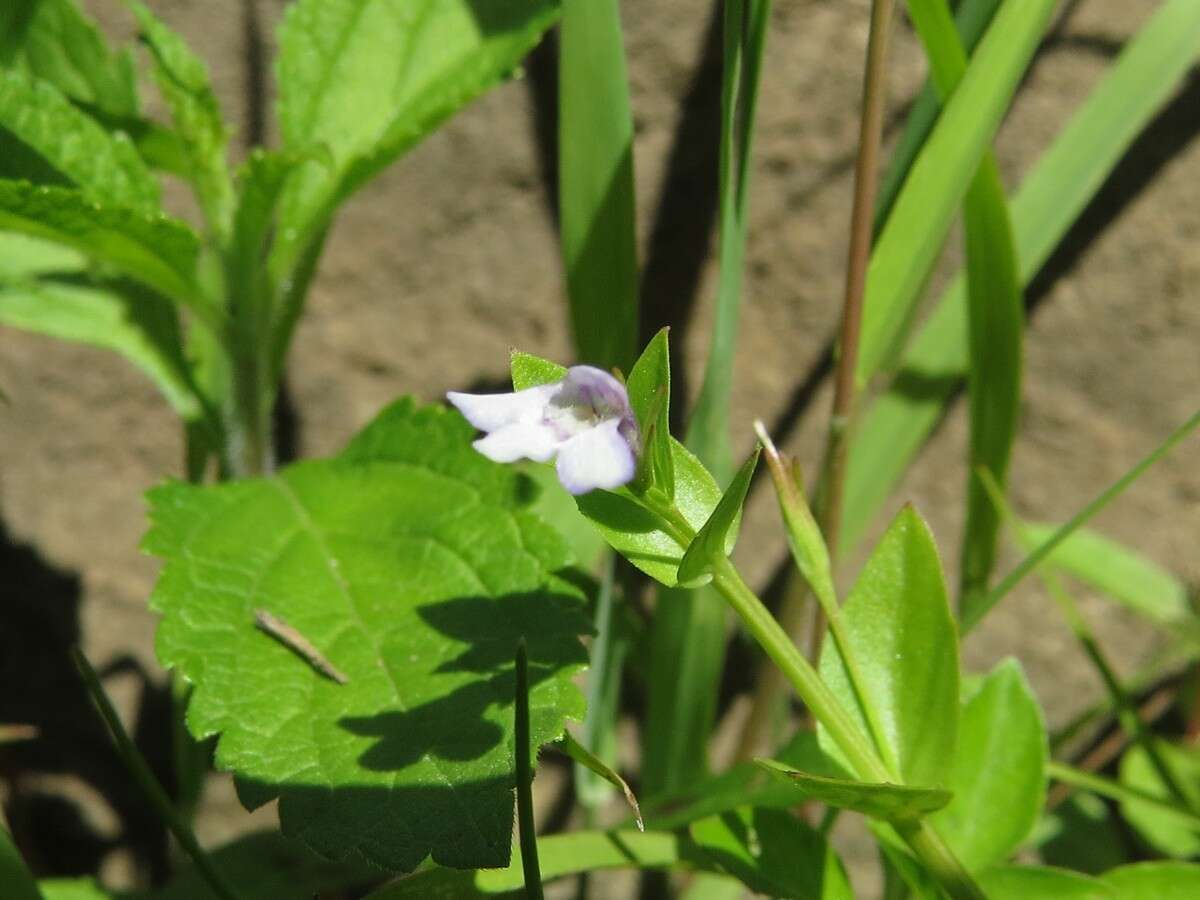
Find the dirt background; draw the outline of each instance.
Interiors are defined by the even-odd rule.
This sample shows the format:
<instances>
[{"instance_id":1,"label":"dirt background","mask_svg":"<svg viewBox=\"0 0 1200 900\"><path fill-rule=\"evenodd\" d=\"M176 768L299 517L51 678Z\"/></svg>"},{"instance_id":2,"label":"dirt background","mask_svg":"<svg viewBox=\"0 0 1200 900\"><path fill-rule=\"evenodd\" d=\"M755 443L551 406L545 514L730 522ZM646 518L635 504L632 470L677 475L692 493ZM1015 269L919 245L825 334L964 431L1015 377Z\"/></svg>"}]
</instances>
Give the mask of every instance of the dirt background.
<instances>
[{"instance_id":1,"label":"dirt background","mask_svg":"<svg viewBox=\"0 0 1200 900\"><path fill-rule=\"evenodd\" d=\"M12 402L0 408L0 635L8 719L41 721L48 736L20 759L18 818L42 871L100 870L117 881L131 877L132 858L109 850L143 837L142 860L161 861L161 841L135 800L121 799L120 777L94 728L80 720L78 697L55 649L77 636L159 765L165 765L163 674L153 655L154 618L145 607L157 564L139 553L145 489L181 469L181 443L171 412L142 377L114 355L0 329L0 383ZM565 360L571 355L552 208L553 46L543 46L520 78L477 102L358 194L339 216L292 352L287 382L295 416L291 442L303 456L334 452L389 400L405 392L433 402L450 388L504 380L510 346ZM1031 517L1061 521L1075 511L1194 411L1200 399L1200 309L1193 286L1200 280L1200 148L1193 139L1200 117L1200 84L1193 76L1138 144L1032 288L1022 426L1013 464L1013 505ZM817 463L829 401L827 385L796 393L815 380L835 325L842 280L867 0L796 0L776 3L764 70L754 171L745 301L734 397L735 449L750 449L752 419L791 424L781 436L811 470ZM703 360L715 272L711 257L719 60L709 5L691 0L623 4L636 127L635 164L648 326L669 315L684 339L685 389L694 396ZM1007 185L1014 187L1155 4L1149 0L1086 0L1068 6L1042 50L995 145ZM161 0L152 6L208 60L223 107L247 135L270 129L269 89L272 36L283 2ZM1054 725L1100 694L1099 686L1038 587L1026 583L965 645L966 666L980 670L1006 654L1019 655ZM1200 441L1193 437L1099 518L1099 527L1192 583L1200 582ZM889 505L912 499L933 524L954 581L964 480L965 407L959 400ZM739 556L754 583L765 584L783 556L772 501L761 490L751 503ZM1085 610L1123 669L1132 669L1154 643L1146 628L1098 598L1085 596ZM237 805L225 777L212 778L199 831L206 844L271 821L270 811L249 818ZM891 85L892 124L918 90L925 69L907 22L895 31ZM116 37L132 35L131 19L114 0L91 0L87 5Z\"/></svg>"}]
</instances>

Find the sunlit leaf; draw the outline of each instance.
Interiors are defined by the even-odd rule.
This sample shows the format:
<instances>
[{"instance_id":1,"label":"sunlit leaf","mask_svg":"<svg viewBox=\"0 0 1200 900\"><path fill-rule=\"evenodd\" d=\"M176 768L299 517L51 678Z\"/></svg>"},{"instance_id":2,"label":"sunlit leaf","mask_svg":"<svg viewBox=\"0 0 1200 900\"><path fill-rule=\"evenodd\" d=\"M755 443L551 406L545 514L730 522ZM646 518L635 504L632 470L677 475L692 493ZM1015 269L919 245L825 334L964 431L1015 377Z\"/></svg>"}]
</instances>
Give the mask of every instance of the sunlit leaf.
<instances>
[{"instance_id":1,"label":"sunlit leaf","mask_svg":"<svg viewBox=\"0 0 1200 900\"><path fill-rule=\"evenodd\" d=\"M325 855L340 857L352 851L387 869L410 870L431 853L435 861L456 867L501 866L509 861L513 806L513 660L519 639L529 646L531 729L535 746L560 736L566 718L582 717L583 699L571 680L587 660L576 636L589 628L577 590L553 574L569 562L562 540L524 508L532 488L513 468L495 465L469 447L473 429L455 413L402 401L382 413L339 457L293 465L273 477L202 488L173 482L150 492L152 522L145 547L166 561L151 603L163 616L156 639L159 658L195 685L187 722L196 738L219 734L216 764L235 773L243 801L254 807L278 796L282 830ZM266 634L254 626L259 609L286 623L296 636ZM311 664L314 653L346 676L345 685L324 676Z\"/></svg>"}]
</instances>

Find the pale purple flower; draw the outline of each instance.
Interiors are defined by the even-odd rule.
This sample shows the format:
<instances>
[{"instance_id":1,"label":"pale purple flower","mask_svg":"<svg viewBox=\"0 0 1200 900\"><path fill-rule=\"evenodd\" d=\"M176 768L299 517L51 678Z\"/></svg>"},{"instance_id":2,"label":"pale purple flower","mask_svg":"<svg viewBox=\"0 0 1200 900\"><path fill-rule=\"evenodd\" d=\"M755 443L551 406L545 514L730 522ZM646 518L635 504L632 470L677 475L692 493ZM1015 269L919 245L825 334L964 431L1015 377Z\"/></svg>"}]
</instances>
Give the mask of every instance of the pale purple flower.
<instances>
[{"instance_id":1,"label":"pale purple flower","mask_svg":"<svg viewBox=\"0 0 1200 900\"><path fill-rule=\"evenodd\" d=\"M447 398L471 424L487 434L472 444L478 451L494 461L506 464L523 458L545 463L557 457L556 468L559 480L571 494L580 495L598 488L611 489L627 484L634 478L637 462L638 431L625 386L610 374L592 366L573 366L561 381L506 394L483 395L449 392Z\"/></svg>"}]
</instances>

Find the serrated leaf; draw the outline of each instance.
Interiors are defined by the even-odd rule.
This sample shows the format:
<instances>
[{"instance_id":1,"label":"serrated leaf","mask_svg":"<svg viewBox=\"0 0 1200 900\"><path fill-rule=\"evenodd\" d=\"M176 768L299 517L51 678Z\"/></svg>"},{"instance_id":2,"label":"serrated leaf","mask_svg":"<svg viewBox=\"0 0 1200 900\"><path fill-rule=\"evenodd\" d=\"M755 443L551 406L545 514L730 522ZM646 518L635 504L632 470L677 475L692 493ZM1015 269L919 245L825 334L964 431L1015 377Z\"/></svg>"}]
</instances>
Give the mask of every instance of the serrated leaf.
<instances>
[{"instance_id":1,"label":"serrated leaf","mask_svg":"<svg viewBox=\"0 0 1200 900\"><path fill-rule=\"evenodd\" d=\"M9 281L0 276L0 323L64 340L84 343L116 351L148 375L184 420L199 420L203 411L183 351L177 311L164 300L132 284L104 287L53 281ZM0 234L0 253L11 236Z\"/></svg>"},{"instance_id":2,"label":"serrated leaf","mask_svg":"<svg viewBox=\"0 0 1200 900\"><path fill-rule=\"evenodd\" d=\"M111 117L124 118L136 116L139 110L136 86L136 72L131 54L126 51L112 52L101 32L73 0L38 0L23 33L14 36L19 42L19 59L31 74L52 84L71 99Z\"/></svg>"},{"instance_id":3,"label":"serrated leaf","mask_svg":"<svg viewBox=\"0 0 1200 900\"><path fill-rule=\"evenodd\" d=\"M184 224L163 215L146 215L133 210L101 206L89 200L79 191L57 187L37 186L25 182L0 180L0 230L8 230L55 242L73 248L115 268L167 296L183 303L211 323L215 322L215 313L210 302L202 295L195 279L198 244L195 234Z\"/></svg>"},{"instance_id":4,"label":"serrated leaf","mask_svg":"<svg viewBox=\"0 0 1200 900\"><path fill-rule=\"evenodd\" d=\"M1121 900L1192 900L1200 895L1200 866L1184 862L1168 861L1156 861L1127 865L1103 874L1100 880L1113 889Z\"/></svg>"},{"instance_id":5,"label":"serrated leaf","mask_svg":"<svg viewBox=\"0 0 1200 900\"><path fill-rule=\"evenodd\" d=\"M314 144L328 148L333 166L307 165L285 199L282 254L291 261L324 225L336 204L433 130L442 121L510 73L558 13L548 0L302 0L291 5L280 29L277 80L280 88L278 115L284 148L305 153Z\"/></svg>"},{"instance_id":6,"label":"serrated leaf","mask_svg":"<svg viewBox=\"0 0 1200 900\"><path fill-rule=\"evenodd\" d=\"M862 813L870 817L890 822L910 821L943 808L951 801L952 793L944 789L890 784L869 783L811 774L773 760L759 758L756 763L782 783L788 784L793 788L798 806L808 799L820 801L829 805Z\"/></svg>"},{"instance_id":7,"label":"serrated leaf","mask_svg":"<svg viewBox=\"0 0 1200 900\"><path fill-rule=\"evenodd\" d=\"M681 587L696 587L711 580L713 566L731 553L737 538L742 509L761 451L760 447L754 451L737 473L712 514L691 543L680 564L677 577Z\"/></svg>"},{"instance_id":8,"label":"serrated leaf","mask_svg":"<svg viewBox=\"0 0 1200 900\"><path fill-rule=\"evenodd\" d=\"M638 568L668 587L676 587L678 568L686 548L660 527L661 523L635 500L625 488L613 492L596 490L577 498L578 509L590 519L611 546ZM713 478L693 454L672 437L670 444L675 482L675 505L693 530L699 531L720 501L721 493ZM566 368L530 354L514 351L510 361L514 390L519 390L560 380L566 375Z\"/></svg>"},{"instance_id":9,"label":"serrated leaf","mask_svg":"<svg viewBox=\"0 0 1200 900\"><path fill-rule=\"evenodd\" d=\"M152 54L156 82L168 107L188 163L188 179L194 186L209 223L222 235L229 226L228 219L232 211L233 197L226 156L228 135L204 62L192 52L183 39L168 27L138 0L125 0L138 20L141 38Z\"/></svg>"},{"instance_id":10,"label":"serrated leaf","mask_svg":"<svg viewBox=\"0 0 1200 900\"><path fill-rule=\"evenodd\" d=\"M489 462L470 447L473 430L455 413L402 401L387 410L337 458L289 466L276 476L204 488L175 483L151 491L152 523L145 547L166 561L151 603L163 616L156 639L159 658L195 685L187 723L197 738L219 733L216 764L236 774L243 801L258 804L278 795L282 829L328 857L355 851L377 865L407 872L432 853L435 862L456 867L503 866L509 859L513 820L513 657L520 638L529 645L531 729L534 746L558 738L567 718L582 718L584 700L571 680L587 660L577 636L590 630L578 591L552 573L568 564L567 548L551 530L523 507L529 485L512 470ZM253 628L259 608L278 616L349 680L343 686L318 674L296 649Z\"/></svg>"},{"instance_id":11,"label":"serrated leaf","mask_svg":"<svg viewBox=\"0 0 1200 900\"><path fill-rule=\"evenodd\" d=\"M18 140L92 200L151 214L159 210L159 186L128 139L121 133L111 134L76 107L50 83L38 80L20 71L0 72L0 124L6 132L4 142Z\"/></svg>"},{"instance_id":12,"label":"serrated leaf","mask_svg":"<svg viewBox=\"0 0 1200 900\"><path fill-rule=\"evenodd\" d=\"M885 744L900 770L895 773L905 784L946 786L950 775L948 762L954 759L959 719L959 666L957 630L949 608L939 555L928 527L912 507L907 505L897 516L865 564L842 610L842 626L857 665L866 702L874 706L883 734L875 736ZM820 662L821 676L868 736L872 733L834 641L826 641ZM823 749L837 760L844 758L822 725L818 730Z\"/></svg>"},{"instance_id":13,"label":"serrated leaf","mask_svg":"<svg viewBox=\"0 0 1200 900\"><path fill-rule=\"evenodd\" d=\"M851 900L853 894L840 859L823 837L810 827L787 813L775 810L744 807L735 811L692 823L690 832L702 855L711 859L718 869L736 877L752 890L774 897L786 897L800 900Z\"/></svg>"},{"instance_id":14,"label":"serrated leaf","mask_svg":"<svg viewBox=\"0 0 1200 900\"><path fill-rule=\"evenodd\" d=\"M1030 833L1037 821L1045 799L1046 785L1045 766L1049 753L1042 713L1017 661L1009 659L998 665L980 684L978 690L964 702L959 725L958 748L949 785L954 792L954 800L931 820L962 864L972 871L1004 861Z\"/></svg>"}]
</instances>

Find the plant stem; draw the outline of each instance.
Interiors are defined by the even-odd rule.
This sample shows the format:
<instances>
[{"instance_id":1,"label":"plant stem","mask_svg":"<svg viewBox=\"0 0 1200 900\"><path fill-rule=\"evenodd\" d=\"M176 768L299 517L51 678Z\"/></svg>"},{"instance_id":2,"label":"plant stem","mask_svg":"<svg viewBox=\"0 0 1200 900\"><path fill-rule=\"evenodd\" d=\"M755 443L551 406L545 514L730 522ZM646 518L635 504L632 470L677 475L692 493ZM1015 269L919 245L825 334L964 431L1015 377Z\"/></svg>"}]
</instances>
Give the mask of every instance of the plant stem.
<instances>
[{"instance_id":1,"label":"plant stem","mask_svg":"<svg viewBox=\"0 0 1200 900\"><path fill-rule=\"evenodd\" d=\"M877 186L886 90L886 63L894 1L890 0L873 0L865 70L863 99L848 252L847 274L843 302L833 404L827 440L818 518L832 556L838 548L849 444L849 430L857 394L856 370L863 314L863 301L872 240L873 214ZM813 628L810 634L810 659L817 659L823 632L823 611L815 606Z\"/></svg>"},{"instance_id":2,"label":"plant stem","mask_svg":"<svg viewBox=\"0 0 1200 900\"><path fill-rule=\"evenodd\" d=\"M885 783L893 780L870 742L762 602L749 588L729 560L723 557L715 566L713 584L740 617L746 628L793 686L797 693L848 759L856 775L866 781ZM985 900L985 896L932 826L925 820L896 828L930 873L936 877L950 896L956 900Z\"/></svg>"},{"instance_id":3,"label":"plant stem","mask_svg":"<svg viewBox=\"0 0 1200 900\"><path fill-rule=\"evenodd\" d=\"M147 801L171 831L182 848L191 858L198 871L217 895L225 900L237 900L237 895L226 885L207 854L200 846L191 829L174 807L166 793L126 731L104 690L96 673L82 652L78 647L71 649L72 658L88 693L107 727L120 757L141 789Z\"/></svg>"},{"instance_id":4,"label":"plant stem","mask_svg":"<svg viewBox=\"0 0 1200 900\"><path fill-rule=\"evenodd\" d=\"M825 452L817 516L832 558L838 546L849 445L848 436L857 390L855 374L861 330L864 293L871 246L886 93L886 63L894 0L873 0L870 20L854 190L851 213L847 271L842 310L834 399ZM752 707L739 743L739 756L752 753L763 741L779 701L783 685L782 680L765 669L759 675ZM810 592L793 579L789 582L780 615L793 642L799 641L806 620L805 607ZM821 640L825 627L825 616L819 605L813 605L810 621L808 659L815 661L819 656Z\"/></svg>"},{"instance_id":5,"label":"plant stem","mask_svg":"<svg viewBox=\"0 0 1200 900\"><path fill-rule=\"evenodd\" d=\"M526 897L530 900L543 900L543 894L535 830L532 794L533 772L530 758L531 748L527 649L523 637L517 647L515 671L516 686L515 693L515 714L514 733L515 745L517 812L519 836Z\"/></svg>"}]
</instances>

